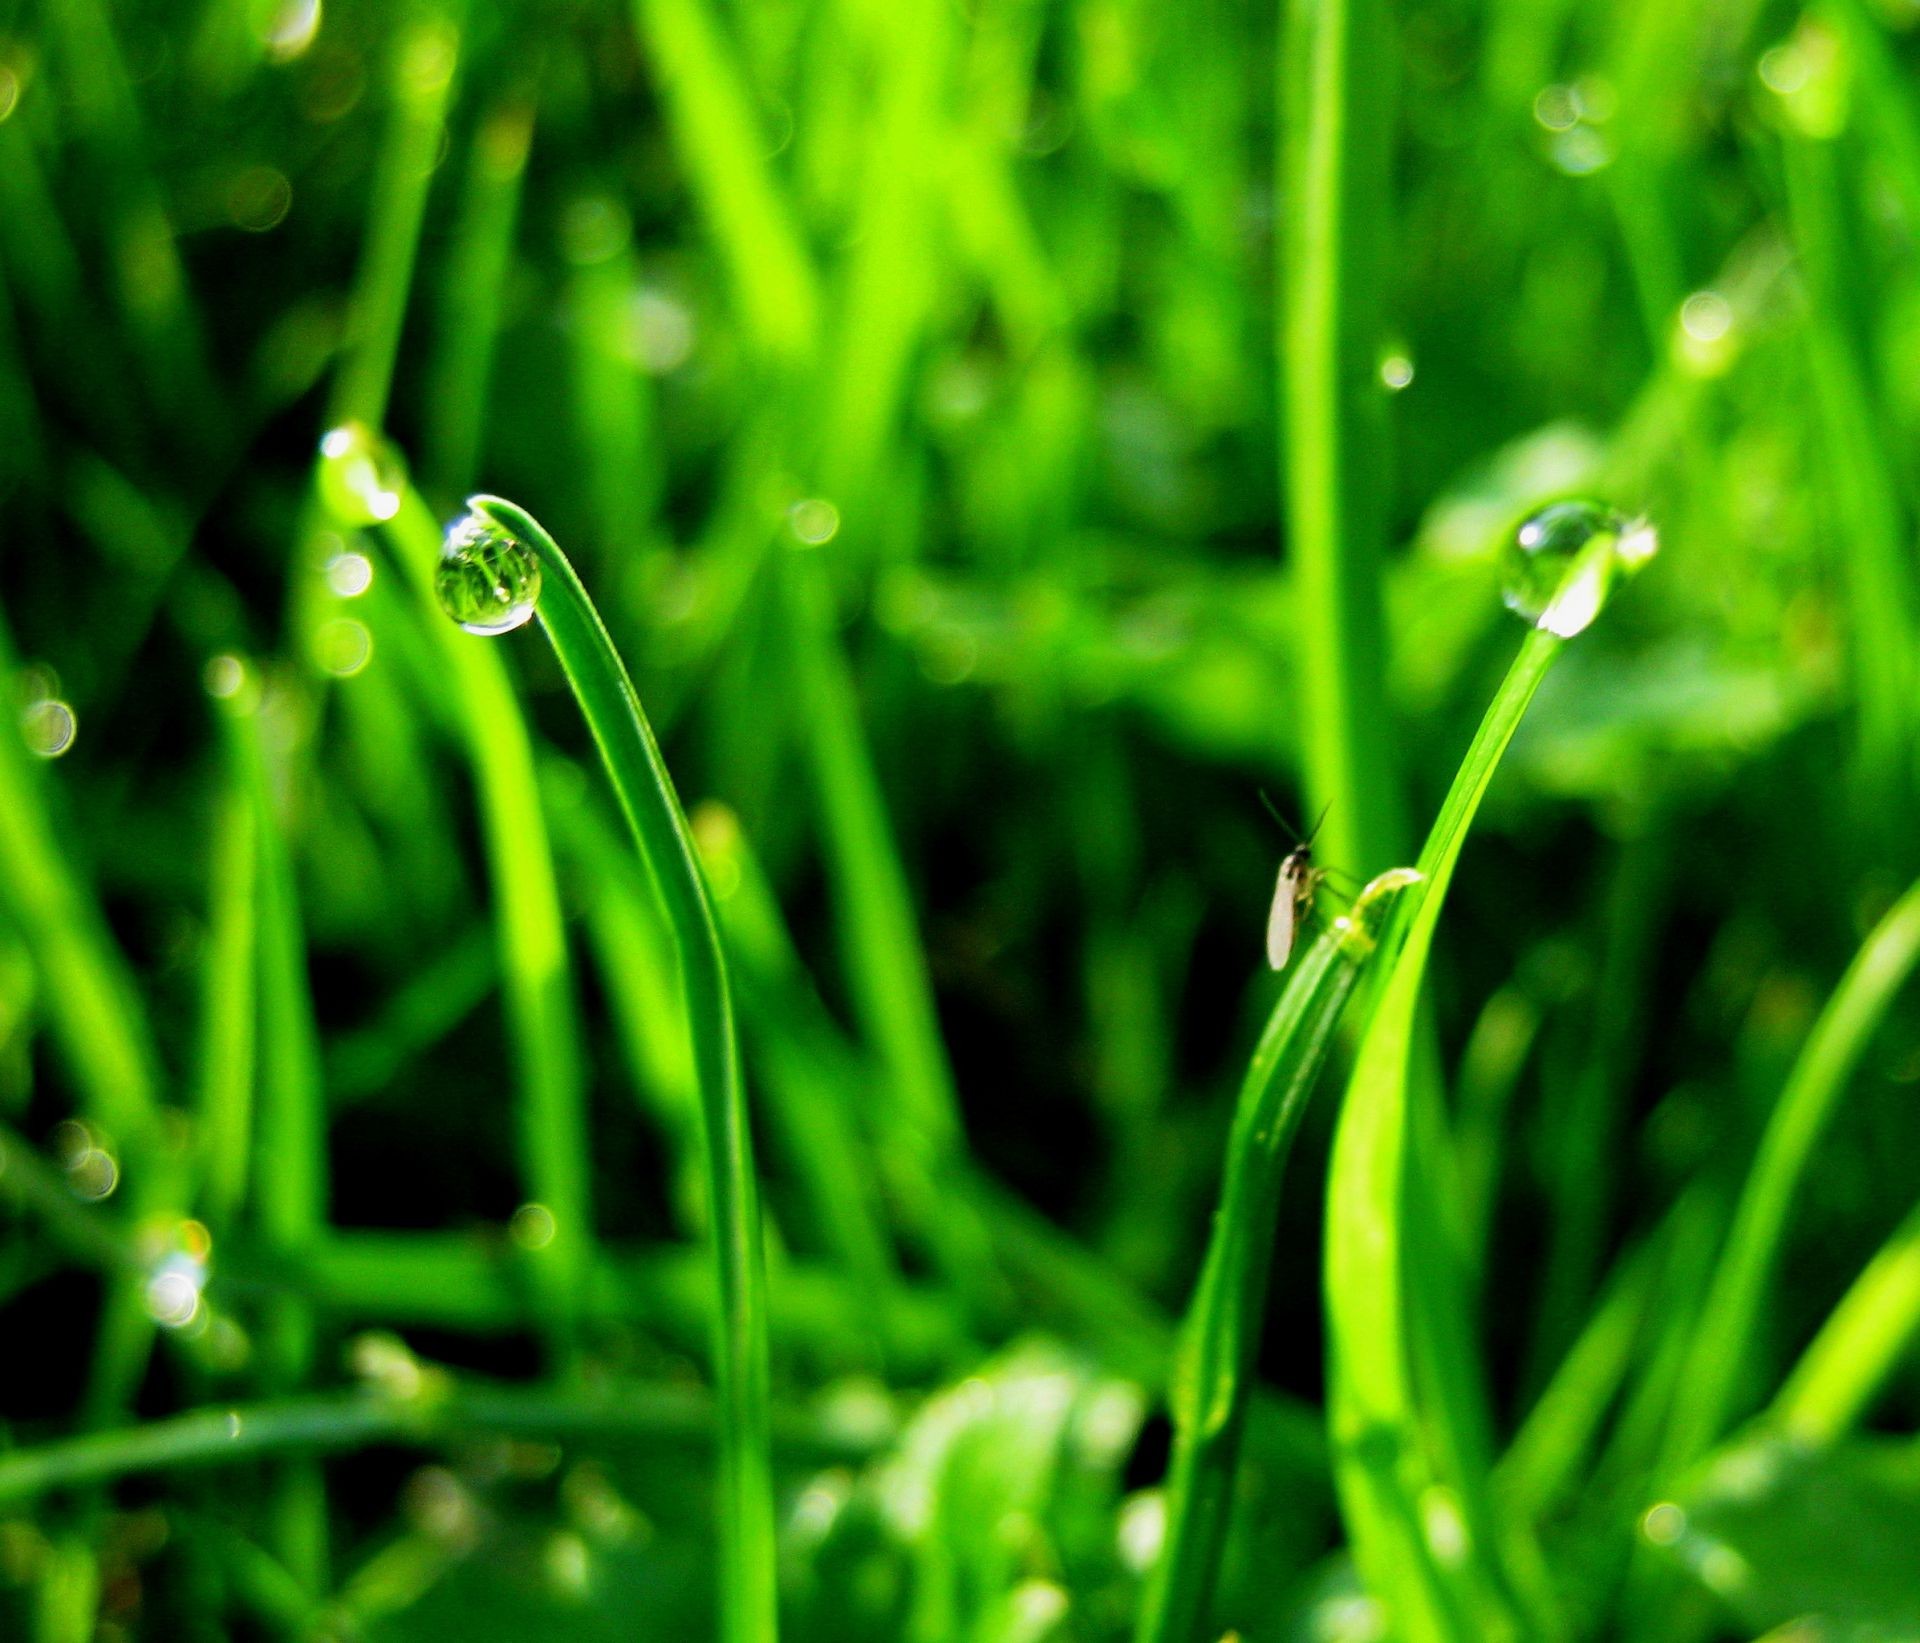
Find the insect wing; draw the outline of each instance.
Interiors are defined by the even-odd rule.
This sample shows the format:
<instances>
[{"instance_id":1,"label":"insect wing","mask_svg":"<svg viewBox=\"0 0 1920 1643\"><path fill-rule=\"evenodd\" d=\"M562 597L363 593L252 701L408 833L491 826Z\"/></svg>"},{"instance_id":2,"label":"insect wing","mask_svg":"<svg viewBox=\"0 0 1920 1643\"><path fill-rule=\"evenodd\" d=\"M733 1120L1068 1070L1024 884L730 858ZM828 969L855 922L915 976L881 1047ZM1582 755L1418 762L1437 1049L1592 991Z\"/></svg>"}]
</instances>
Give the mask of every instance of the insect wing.
<instances>
[{"instance_id":1,"label":"insect wing","mask_svg":"<svg viewBox=\"0 0 1920 1643\"><path fill-rule=\"evenodd\" d=\"M1284 968L1290 956L1296 936L1304 866L1294 851L1284 859L1279 872L1267 926L1267 956L1270 967L1276 971Z\"/></svg>"}]
</instances>

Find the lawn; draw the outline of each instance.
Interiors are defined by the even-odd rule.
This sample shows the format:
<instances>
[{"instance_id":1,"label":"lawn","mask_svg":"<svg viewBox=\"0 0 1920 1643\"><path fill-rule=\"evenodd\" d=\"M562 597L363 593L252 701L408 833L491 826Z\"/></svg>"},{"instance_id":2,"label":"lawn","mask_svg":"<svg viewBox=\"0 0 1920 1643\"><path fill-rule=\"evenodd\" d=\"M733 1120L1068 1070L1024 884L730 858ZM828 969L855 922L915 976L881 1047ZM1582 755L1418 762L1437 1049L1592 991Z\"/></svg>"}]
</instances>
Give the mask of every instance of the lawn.
<instances>
[{"instance_id":1,"label":"lawn","mask_svg":"<svg viewBox=\"0 0 1920 1643\"><path fill-rule=\"evenodd\" d=\"M21 1643L1720 1643L1892 1643L1920 1633L1920 308L1920 10L1908 1L1412 0L965 0L43 0L0 13L0 1638Z\"/></svg>"}]
</instances>

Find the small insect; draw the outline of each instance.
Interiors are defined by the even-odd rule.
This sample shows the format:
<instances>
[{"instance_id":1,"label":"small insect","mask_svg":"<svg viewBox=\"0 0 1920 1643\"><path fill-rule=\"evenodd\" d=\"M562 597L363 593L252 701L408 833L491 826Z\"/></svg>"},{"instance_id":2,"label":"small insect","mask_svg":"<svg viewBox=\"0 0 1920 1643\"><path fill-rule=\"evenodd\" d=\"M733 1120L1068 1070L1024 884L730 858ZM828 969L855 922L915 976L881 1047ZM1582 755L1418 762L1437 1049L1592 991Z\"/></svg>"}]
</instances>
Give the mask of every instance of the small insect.
<instances>
[{"instance_id":1,"label":"small insect","mask_svg":"<svg viewBox=\"0 0 1920 1643\"><path fill-rule=\"evenodd\" d=\"M1326 815L1324 811L1307 837L1298 841L1282 860L1267 923L1266 946L1270 968L1278 972L1287 964L1301 928L1310 912L1315 894L1327 875L1327 870L1313 865L1312 844Z\"/></svg>"}]
</instances>

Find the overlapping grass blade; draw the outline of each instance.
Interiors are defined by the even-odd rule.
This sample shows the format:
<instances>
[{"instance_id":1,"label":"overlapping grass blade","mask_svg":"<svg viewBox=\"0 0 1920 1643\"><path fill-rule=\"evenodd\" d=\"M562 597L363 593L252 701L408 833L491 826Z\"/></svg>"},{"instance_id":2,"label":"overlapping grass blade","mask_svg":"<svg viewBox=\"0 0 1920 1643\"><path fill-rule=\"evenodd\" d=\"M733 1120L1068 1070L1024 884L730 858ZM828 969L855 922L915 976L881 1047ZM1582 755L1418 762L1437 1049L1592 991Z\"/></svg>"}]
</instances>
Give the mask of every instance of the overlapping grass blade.
<instances>
[{"instance_id":1,"label":"overlapping grass blade","mask_svg":"<svg viewBox=\"0 0 1920 1643\"><path fill-rule=\"evenodd\" d=\"M1210 1636L1209 1611L1227 1524L1243 1419L1247 1411L1264 1313L1283 1170L1295 1130L1331 1045L1343 1011L1398 896L1416 879L1410 870L1392 870L1369 885L1350 914L1322 933L1295 962L1262 1033L1241 1085L1228 1144L1224 1180L1202 1271L1181 1335L1169 1396L1175 1439L1165 1491L1166 1530L1163 1552L1151 1575L1135 1629L1136 1643L1197 1643Z\"/></svg>"},{"instance_id":2,"label":"overlapping grass blade","mask_svg":"<svg viewBox=\"0 0 1920 1643\"><path fill-rule=\"evenodd\" d=\"M537 558L544 582L536 610L586 719L637 845L661 896L679 952L684 996L700 1092L718 1297L714 1345L720 1409L721 1524L719 1560L721 1634L727 1643L767 1643L777 1635L773 1502L768 1430L768 1336L760 1207L726 964L691 831L637 695L588 594L557 544L526 511L496 496L470 499L474 513Z\"/></svg>"},{"instance_id":3,"label":"overlapping grass blade","mask_svg":"<svg viewBox=\"0 0 1920 1643\"><path fill-rule=\"evenodd\" d=\"M1330 1334L1330 1409L1339 1486L1356 1559L1369 1588L1387 1605L1395 1635L1412 1640L1515 1636L1551 1624L1538 1591L1515 1592L1534 1562L1490 1499L1476 1432L1485 1417L1461 1364L1459 1342L1435 1333L1437 1243L1450 1235L1433 1198L1432 1162L1412 1155L1440 1114L1416 1109L1432 1095L1420 1089L1415 1059L1418 1010L1432 944L1451 878L1478 807L1522 716L1566 640L1544 625L1529 631L1460 765L1417 864L1424 880L1403 898L1374 1015L1359 1049L1336 1134L1327 1209L1326 1291ZM1593 578L1601 599L1620 563L1609 539L1597 536L1569 563L1547 617Z\"/></svg>"},{"instance_id":4,"label":"overlapping grass blade","mask_svg":"<svg viewBox=\"0 0 1920 1643\"><path fill-rule=\"evenodd\" d=\"M476 785L488 872L496 902L495 936L517 1082L516 1125L527 1191L552 1214L552 1238L528 1252L553 1349L563 1360L573 1353L579 1290L592 1257L594 1235L587 1172L588 1121L566 936L530 734L499 653L469 643L441 616L432 587L440 541L439 525L410 486L400 484L384 531L430 625L431 643L445 663ZM354 460L377 447L367 444L331 461Z\"/></svg>"},{"instance_id":5,"label":"overlapping grass blade","mask_svg":"<svg viewBox=\"0 0 1920 1643\"><path fill-rule=\"evenodd\" d=\"M1662 1474L1670 1479L1721 1435L1742 1390L1739 1378L1751 1363L1750 1345L1804 1174L1871 1038L1920 960L1920 884L1914 886L1889 910L1863 944L1809 1034L1771 1114L1743 1188L1696 1329L1663 1449Z\"/></svg>"}]
</instances>

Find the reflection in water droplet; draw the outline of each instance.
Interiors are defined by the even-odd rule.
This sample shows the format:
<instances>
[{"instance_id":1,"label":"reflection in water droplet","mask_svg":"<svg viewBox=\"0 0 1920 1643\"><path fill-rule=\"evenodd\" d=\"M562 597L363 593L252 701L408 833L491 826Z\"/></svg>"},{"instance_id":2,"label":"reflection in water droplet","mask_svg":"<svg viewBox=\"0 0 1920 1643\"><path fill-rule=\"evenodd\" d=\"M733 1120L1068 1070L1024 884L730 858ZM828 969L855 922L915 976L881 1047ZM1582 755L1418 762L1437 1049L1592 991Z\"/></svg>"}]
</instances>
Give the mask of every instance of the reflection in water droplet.
<instances>
[{"instance_id":1,"label":"reflection in water droplet","mask_svg":"<svg viewBox=\"0 0 1920 1643\"><path fill-rule=\"evenodd\" d=\"M200 1317L206 1273L205 1265L184 1253L176 1253L167 1257L149 1276L144 1288L145 1303L150 1316L164 1327L178 1330L190 1327Z\"/></svg>"},{"instance_id":2,"label":"reflection in water droplet","mask_svg":"<svg viewBox=\"0 0 1920 1643\"><path fill-rule=\"evenodd\" d=\"M693 351L696 338L694 317L684 302L665 289L642 285L630 299L626 322L625 351L634 364L652 374L667 374L685 363Z\"/></svg>"},{"instance_id":3,"label":"reflection in water droplet","mask_svg":"<svg viewBox=\"0 0 1920 1643\"><path fill-rule=\"evenodd\" d=\"M1606 167L1613 158L1612 147L1601 133L1587 125L1578 125L1556 136L1551 150L1554 163L1561 171L1571 176L1589 175Z\"/></svg>"},{"instance_id":4,"label":"reflection in water droplet","mask_svg":"<svg viewBox=\"0 0 1920 1643\"><path fill-rule=\"evenodd\" d=\"M506 529L472 511L448 526L434 587L443 611L468 633L495 635L523 626L534 613L541 585L540 565L534 553Z\"/></svg>"},{"instance_id":5,"label":"reflection in water droplet","mask_svg":"<svg viewBox=\"0 0 1920 1643\"><path fill-rule=\"evenodd\" d=\"M347 1359L352 1371L385 1395L403 1400L418 1396L425 1386L425 1374L420 1363L406 1343L397 1336L383 1331L372 1331L356 1336L348 1346Z\"/></svg>"},{"instance_id":6,"label":"reflection in water droplet","mask_svg":"<svg viewBox=\"0 0 1920 1643\"><path fill-rule=\"evenodd\" d=\"M1676 1545L1687 1532L1688 1520L1685 1511L1674 1502L1660 1502L1647 1509L1641 1521L1641 1533L1651 1544L1662 1546Z\"/></svg>"},{"instance_id":7,"label":"reflection in water droplet","mask_svg":"<svg viewBox=\"0 0 1920 1643\"><path fill-rule=\"evenodd\" d=\"M314 654L320 666L331 675L344 678L358 674L368 665L373 653L372 633L365 624L353 618L338 617L325 621L314 634Z\"/></svg>"},{"instance_id":8,"label":"reflection in water droplet","mask_svg":"<svg viewBox=\"0 0 1920 1643\"><path fill-rule=\"evenodd\" d=\"M631 218L618 202L606 196L594 195L575 200L566 210L561 218L560 235L563 251L568 260L578 266L587 266L605 261L625 249L631 238Z\"/></svg>"},{"instance_id":9,"label":"reflection in water droplet","mask_svg":"<svg viewBox=\"0 0 1920 1643\"><path fill-rule=\"evenodd\" d=\"M373 563L365 554L349 551L337 552L328 559L324 568L326 580L331 591L340 598L353 598L365 593L371 584L373 576Z\"/></svg>"},{"instance_id":10,"label":"reflection in water droplet","mask_svg":"<svg viewBox=\"0 0 1920 1643\"><path fill-rule=\"evenodd\" d=\"M1719 293L1709 289L1694 292L1685 299L1680 310L1680 324L1687 336L1699 343L1714 343L1725 337L1733 324L1733 311L1726 298Z\"/></svg>"},{"instance_id":11,"label":"reflection in water droplet","mask_svg":"<svg viewBox=\"0 0 1920 1643\"><path fill-rule=\"evenodd\" d=\"M1405 353L1394 352L1382 359L1379 370L1380 378L1383 384L1389 391L1398 392L1410 386L1414 379L1415 369L1413 362Z\"/></svg>"},{"instance_id":12,"label":"reflection in water droplet","mask_svg":"<svg viewBox=\"0 0 1920 1643\"><path fill-rule=\"evenodd\" d=\"M363 423L350 422L329 430L320 442L320 486L323 500L336 517L348 524L367 525L389 521L398 514L407 479L404 465L393 447Z\"/></svg>"},{"instance_id":13,"label":"reflection in water droplet","mask_svg":"<svg viewBox=\"0 0 1920 1643\"><path fill-rule=\"evenodd\" d=\"M22 712L21 725L23 737L30 751L43 758L56 758L67 752L73 744L77 731L77 720L72 708L65 701L49 698L34 701Z\"/></svg>"},{"instance_id":14,"label":"reflection in water droplet","mask_svg":"<svg viewBox=\"0 0 1920 1643\"><path fill-rule=\"evenodd\" d=\"M1119 1516L1116 1540L1120 1558L1128 1568L1143 1574L1158 1561L1165 1541L1166 1517L1165 1497L1162 1491L1155 1489L1135 1494L1126 1501Z\"/></svg>"},{"instance_id":15,"label":"reflection in water droplet","mask_svg":"<svg viewBox=\"0 0 1920 1643\"><path fill-rule=\"evenodd\" d=\"M117 1160L103 1138L81 1122L69 1120L56 1125L50 1137L51 1148L65 1169L69 1188L78 1198L100 1200L112 1195L118 1184L119 1174Z\"/></svg>"},{"instance_id":16,"label":"reflection in water droplet","mask_svg":"<svg viewBox=\"0 0 1920 1643\"><path fill-rule=\"evenodd\" d=\"M1579 120L1579 110L1572 87L1564 84L1556 83L1542 88L1536 95L1533 104L1534 117L1538 124L1548 131L1559 132L1570 130Z\"/></svg>"},{"instance_id":17,"label":"reflection in water droplet","mask_svg":"<svg viewBox=\"0 0 1920 1643\"><path fill-rule=\"evenodd\" d=\"M1645 520L1630 520L1617 511L1589 502L1562 502L1538 511L1519 526L1508 551L1503 592L1506 604L1536 626L1566 639L1584 630L1602 609L1618 575L1638 569L1657 552L1657 535Z\"/></svg>"},{"instance_id":18,"label":"reflection in water droplet","mask_svg":"<svg viewBox=\"0 0 1920 1643\"><path fill-rule=\"evenodd\" d=\"M840 529L840 514L833 503L822 498L807 498L792 504L788 514L790 528L799 542L810 546L821 545L831 540Z\"/></svg>"},{"instance_id":19,"label":"reflection in water droplet","mask_svg":"<svg viewBox=\"0 0 1920 1643\"><path fill-rule=\"evenodd\" d=\"M266 233L280 224L288 214L292 199L291 185L284 173L268 165L253 165L241 169L229 179L225 193L225 205L229 220L244 232Z\"/></svg>"},{"instance_id":20,"label":"reflection in water droplet","mask_svg":"<svg viewBox=\"0 0 1920 1643\"><path fill-rule=\"evenodd\" d=\"M551 1210L543 1204L531 1202L521 1205L514 1213L509 1224L509 1233L515 1243L525 1250L540 1250L551 1246L557 1234L557 1222Z\"/></svg>"},{"instance_id":21,"label":"reflection in water droplet","mask_svg":"<svg viewBox=\"0 0 1920 1643\"><path fill-rule=\"evenodd\" d=\"M275 61L283 62L299 56L311 45L319 29L322 13L321 0L283 0L273 17L264 36L269 55Z\"/></svg>"},{"instance_id":22,"label":"reflection in water droplet","mask_svg":"<svg viewBox=\"0 0 1920 1643\"><path fill-rule=\"evenodd\" d=\"M239 658L229 653L222 653L210 659L204 671L204 684L209 694L219 700L234 700L248 684L247 668Z\"/></svg>"}]
</instances>

